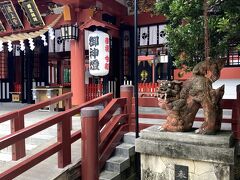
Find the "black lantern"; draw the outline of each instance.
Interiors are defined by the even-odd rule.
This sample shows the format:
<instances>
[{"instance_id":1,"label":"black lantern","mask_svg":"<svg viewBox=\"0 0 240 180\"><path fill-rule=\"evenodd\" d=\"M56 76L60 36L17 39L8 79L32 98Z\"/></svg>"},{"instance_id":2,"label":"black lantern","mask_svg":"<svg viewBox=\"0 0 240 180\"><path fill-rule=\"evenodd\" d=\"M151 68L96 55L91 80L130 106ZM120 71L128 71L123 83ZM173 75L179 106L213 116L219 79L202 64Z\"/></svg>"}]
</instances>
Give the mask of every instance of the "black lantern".
<instances>
[{"instance_id":1,"label":"black lantern","mask_svg":"<svg viewBox=\"0 0 240 180\"><path fill-rule=\"evenodd\" d=\"M78 38L79 33L79 29L78 26L74 25L65 25L61 26L61 36L63 40L68 39L73 39L77 40Z\"/></svg>"}]
</instances>

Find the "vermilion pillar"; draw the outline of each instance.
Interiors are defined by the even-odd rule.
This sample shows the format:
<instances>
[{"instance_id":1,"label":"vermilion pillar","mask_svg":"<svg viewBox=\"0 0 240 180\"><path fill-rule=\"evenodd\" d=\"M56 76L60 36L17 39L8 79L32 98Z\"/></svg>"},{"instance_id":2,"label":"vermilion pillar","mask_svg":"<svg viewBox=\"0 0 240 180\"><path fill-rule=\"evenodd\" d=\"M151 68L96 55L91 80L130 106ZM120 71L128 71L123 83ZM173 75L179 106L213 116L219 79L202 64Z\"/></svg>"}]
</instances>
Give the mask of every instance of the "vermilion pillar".
<instances>
[{"instance_id":1,"label":"vermilion pillar","mask_svg":"<svg viewBox=\"0 0 240 180\"><path fill-rule=\"evenodd\" d=\"M132 122L131 114L132 112L132 99L134 96L133 97L134 91L134 87L131 85L122 85L120 88L120 97L123 98L127 98L126 111L126 112L124 113L129 114L128 124L129 126L129 130L133 130L131 129L134 124L133 123L135 122Z\"/></svg>"},{"instance_id":2,"label":"vermilion pillar","mask_svg":"<svg viewBox=\"0 0 240 180\"><path fill-rule=\"evenodd\" d=\"M71 91L73 92L72 103L74 105L79 105L85 102L86 91L85 90L85 49L84 44L85 46L84 35L84 31L80 31L79 33L79 37L78 41L74 40L71 41Z\"/></svg>"},{"instance_id":3,"label":"vermilion pillar","mask_svg":"<svg viewBox=\"0 0 240 180\"><path fill-rule=\"evenodd\" d=\"M99 178L99 129L99 125L98 121L99 115L99 110L95 107L86 107L81 110L81 114L82 120L81 122L82 126L82 173L82 180L98 180Z\"/></svg>"}]
</instances>

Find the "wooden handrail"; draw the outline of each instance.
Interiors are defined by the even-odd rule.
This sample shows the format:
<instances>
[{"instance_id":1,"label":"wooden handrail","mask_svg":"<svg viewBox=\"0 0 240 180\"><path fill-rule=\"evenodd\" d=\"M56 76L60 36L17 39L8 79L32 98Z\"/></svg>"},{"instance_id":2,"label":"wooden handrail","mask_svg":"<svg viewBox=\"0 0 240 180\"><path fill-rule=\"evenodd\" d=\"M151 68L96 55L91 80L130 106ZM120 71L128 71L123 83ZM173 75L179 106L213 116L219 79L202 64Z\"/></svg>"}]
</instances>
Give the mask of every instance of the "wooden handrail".
<instances>
[{"instance_id":1,"label":"wooden handrail","mask_svg":"<svg viewBox=\"0 0 240 180\"><path fill-rule=\"evenodd\" d=\"M12 144L13 144L20 140L24 139L52 126L60 122L64 121L66 117L73 116L80 113L80 110L85 107L90 106L97 105L103 102L112 98L112 92L101 97L99 97L88 102L82 104L73 108L57 114L51 117L36 123L18 131L10 134L1 138L0 139L0 150L9 146Z\"/></svg>"},{"instance_id":2,"label":"wooden handrail","mask_svg":"<svg viewBox=\"0 0 240 180\"><path fill-rule=\"evenodd\" d=\"M57 96L48 100L42 101L38 103L28 106L23 108L18 111L19 113L26 114L36 110L40 109L44 107L58 102L61 101L71 98L73 94L72 92L68 92L68 93L63 94L59 96Z\"/></svg>"},{"instance_id":3,"label":"wooden handrail","mask_svg":"<svg viewBox=\"0 0 240 180\"><path fill-rule=\"evenodd\" d=\"M113 95L110 93L92 100L83 104L59 113L51 117L36 123L2 138L0 138L0 150L9 146L10 145L15 143L37 133L53 125L58 124L58 125L62 123L70 120L69 116L70 117L76 114L79 114L81 109L88 106L92 106L100 104L104 104L112 99ZM59 153L58 160L65 160L63 156L69 156L70 151L63 151L63 150L67 144L71 145L74 142L81 138L81 129L72 134L69 139L62 137L63 134L59 133L60 132L64 132L64 134L69 134L61 128L59 132L58 130L58 142L57 142L36 154L30 157L0 174L0 179L8 180L12 179L16 177L25 171L44 160L52 155L57 152L64 152ZM64 167L71 162L61 162L58 167ZM58 126L64 128L66 126ZM67 130L70 131L69 127ZM62 140L60 143L60 139ZM28 111L23 111L26 112Z\"/></svg>"},{"instance_id":4,"label":"wooden handrail","mask_svg":"<svg viewBox=\"0 0 240 180\"><path fill-rule=\"evenodd\" d=\"M112 118L113 114L118 108L122 108L123 109L126 103L126 98L117 98L113 100L112 100L104 110L100 113L99 118L99 127L100 129Z\"/></svg>"},{"instance_id":5,"label":"wooden handrail","mask_svg":"<svg viewBox=\"0 0 240 180\"><path fill-rule=\"evenodd\" d=\"M54 125L58 123L63 121L66 116L65 117L65 112L61 112L63 113L60 113L51 117L36 123L18 131L10 134L1 138L0 139L0 150L5 148L23 139L25 139L37 133Z\"/></svg>"},{"instance_id":6,"label":"wooden handrail","mask_svg":"<svg viewBox=\"0 0 240 180\"><path fill-rule=\"evenodd\" d=\"M56 103L60 101L65 101L66 103L66 109L70 108L71 106L71 102L72 92L69 92L56 97L52 98L48 100L44 101L31 105L27 107L22 108L13 112L8 113L4 115L0 116L0 123L2 123L6 121L11 120L11 132L13 133L20 130L24 128L24 115L31 112L39 109L52 104ZM17 160L25 156L26 155L25 146L25 141L24 139L20 141L13 145L12 150L12 160Z\"/></svg>"},{"instance_id":7,"label":"wooden handrail","mask_svg":"<svg viewBox=\"0 0 240 180\"><path fill-rule=\"evenodd\" d=\"M8 113L0 116L0 123L2 123L8 120L13 119L17 117L19 113L24 115L33 111L40 109L44 107L58 102L72 97L72 92L69 92L53 98L28 106L20 109L13 112Z\"/></svg>"},{"instance_id":8,"label":"wooden handrail","mask_svg":"<svg viewBox=\"0 0 240 180\"><path fill-rule=\"evenodd\" d=\"M13 119L18 116L18 112L16 111L14 112L10 112L0 116L0 123L2 123L11 119Z\"/></svg>"},{"instance_id":9,"label":"wooden handrail","mask_svg":"<svg viewBox=\"0 0 240 180\"><path fill-rule=\"evenodd\" d=\"M21 162L17 165L16 165L0 174L0 180L10 180L16 177L32 167L46 159L51 156L57 152L61 149L62 143L54 143L54 144L43 150L34 155L27 159L22 162Z\"/></svg>"}]
</instances>

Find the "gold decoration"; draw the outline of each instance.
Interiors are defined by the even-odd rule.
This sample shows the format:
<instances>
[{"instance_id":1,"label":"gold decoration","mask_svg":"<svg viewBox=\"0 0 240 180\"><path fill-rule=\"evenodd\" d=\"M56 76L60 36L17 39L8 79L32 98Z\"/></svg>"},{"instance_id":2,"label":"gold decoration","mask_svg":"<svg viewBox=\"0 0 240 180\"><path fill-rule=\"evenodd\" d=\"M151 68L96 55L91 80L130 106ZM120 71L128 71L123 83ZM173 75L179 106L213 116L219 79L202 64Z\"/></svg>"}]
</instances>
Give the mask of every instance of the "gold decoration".
<instances>
[{"instance_id":1,"label":"gold decoration","mask_svg":"<svg viewBox=\"0 0 240 180\"><path fill-rule=\"evenodd\" d=\"M142 70L140 74L141 78L142 82L143 81L147 80L148 74L149 73L145 70Z\"/></svg>"}]
</instances>

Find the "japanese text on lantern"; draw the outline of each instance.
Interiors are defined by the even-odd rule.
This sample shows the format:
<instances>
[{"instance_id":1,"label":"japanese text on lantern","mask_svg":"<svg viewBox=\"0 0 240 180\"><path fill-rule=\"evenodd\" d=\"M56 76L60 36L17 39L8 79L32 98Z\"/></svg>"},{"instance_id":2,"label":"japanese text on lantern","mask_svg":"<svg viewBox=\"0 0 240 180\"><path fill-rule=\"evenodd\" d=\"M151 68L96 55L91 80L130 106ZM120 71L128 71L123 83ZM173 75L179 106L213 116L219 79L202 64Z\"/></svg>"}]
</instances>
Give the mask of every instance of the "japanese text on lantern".
<instances>
[{"instance_id":1,"label":"japanese text on lantern","mask_svg":"<svg viewBox=\"0 0 240 180\"><path fill-rule=\"evenodd\" d=\"M110 41L109 36L108 34L101 31L94 31L94 32L89 34L88 40L89 50L89 71L91 75L96 76L104 76L108 74L109 72L110 53L109 55L110 47Z\"/></svg>"},{"instance_id":2,"label":"japanese text on lantern","mask_svg":"<svg viewBox=\"0 0 240 180\"><path fill-rule=\"evenodd\" d=\"M105 51L108 52L109 52L109 48L110 50L109 45L109 39L107 36L105 39ZM107 70L109 70L109 57L107 54L105 57L106 62L104 68Z\"/></svg>"},{"instance_id":3,"label":"japanese text on lantern","mask_svg":"<svg viewBox=\"0 0 240 180\"><path fill-rule=\"evenodd\" d=\"M93 36L89 38L89 52L90 66L90 70L99 70L99 59L98 61L99 51L98 47L99 45L99 37L97 36Z\"/></svg>"}]
</instances>

